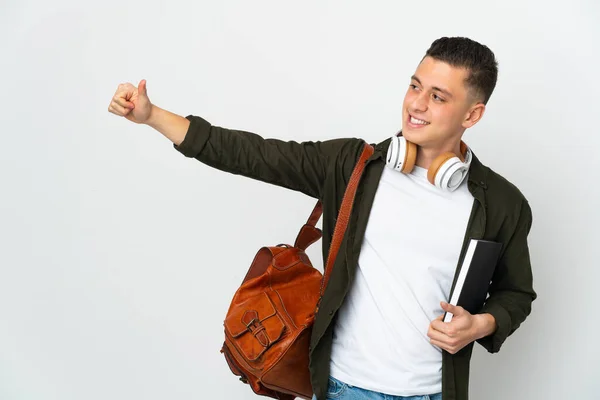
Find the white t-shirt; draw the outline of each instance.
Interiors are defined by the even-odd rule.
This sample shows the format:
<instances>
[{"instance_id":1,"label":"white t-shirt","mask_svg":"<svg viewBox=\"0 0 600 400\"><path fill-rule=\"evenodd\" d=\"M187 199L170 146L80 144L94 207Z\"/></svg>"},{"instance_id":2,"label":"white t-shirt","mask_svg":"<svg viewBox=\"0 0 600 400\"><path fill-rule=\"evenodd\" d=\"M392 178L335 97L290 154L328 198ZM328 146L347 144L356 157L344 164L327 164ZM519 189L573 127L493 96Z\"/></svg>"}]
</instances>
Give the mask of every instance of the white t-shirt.
<instances>
[{"instance_id":1,"label":"white t-shirt","mask_svg":"<svg viewBox=\"0 0 600 400\"><path fill-rule=\"evenodd\" d=\"M431 344L427 334L430 322L443 313L439 301L449 301L449 295L474 199L467 187L466 178L455 192L442 191L428 182L426 169L415 166L413 172L407 175L385 167L375 196L360 254L354 282L341 308L334 328L330 375L351 385L378 392L400 396L433 394L441 391L442 352L440 348Z\"/></svg>"}]
</instances>

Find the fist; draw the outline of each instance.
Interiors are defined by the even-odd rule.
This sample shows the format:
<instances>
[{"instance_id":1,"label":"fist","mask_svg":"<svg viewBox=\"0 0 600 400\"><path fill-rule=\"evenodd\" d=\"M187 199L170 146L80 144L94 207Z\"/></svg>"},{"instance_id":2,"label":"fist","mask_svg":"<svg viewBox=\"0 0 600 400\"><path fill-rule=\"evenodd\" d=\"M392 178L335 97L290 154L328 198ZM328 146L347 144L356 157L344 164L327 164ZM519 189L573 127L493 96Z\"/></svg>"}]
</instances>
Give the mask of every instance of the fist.
<instances>
[{"instance_id":1,"label":"fist","mask_svg":"<svg viewBox=\"0 0 600 400\"><path fill-rule=\"evenodd\" d=\"M118 116L122 116L131 121L140 124L144 123L149 119L152 109L152 105L148 97L146 89L146 81L142 79L137 87L130 83L120 84L117 89L108 107L108 111Z\"/></svg>"}]
</instances>

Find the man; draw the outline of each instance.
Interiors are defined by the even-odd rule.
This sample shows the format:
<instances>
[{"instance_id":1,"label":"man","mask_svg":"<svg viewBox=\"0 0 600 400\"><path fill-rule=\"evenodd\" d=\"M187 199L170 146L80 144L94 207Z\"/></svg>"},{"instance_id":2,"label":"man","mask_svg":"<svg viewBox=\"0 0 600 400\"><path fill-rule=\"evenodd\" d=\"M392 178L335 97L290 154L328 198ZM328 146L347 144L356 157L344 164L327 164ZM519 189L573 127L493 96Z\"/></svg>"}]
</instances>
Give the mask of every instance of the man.
<instances>
[{"instance_id":1,"label":"man","mask_svg":"<svg viewBox=\"0 0 600 400\"><path fill-rule=\"evenodd\" d=\"M368 160L356 196L348 228L313 327L310 351L311 381L316 399L359 399L468 400L469 363L475 340L492 353L497 352L506 338L526 319L537 296L533 289L527 237L532 223L531 207L518 189L478 160L474 153L460 141L465 131L481 120L497 81L497 63L491 49L467 38L441 38L433 42L412 77L402 105L402 132L374 145L375 152ZM292 189L323 201L323 256L325 260L344 191L365 142L352 138L300 143L263 138L257 134L217 127L197 116L182 117L150 104L144 79L137 88L130 84L119 85L108 111L133 121L151 126L171 140L178 151L215 168ZM473 315L448 303L469 238L493 240L504 244L485 305L479 313ZM447 180L439 177L441 160L447 153L462 170ZM414 149L414 166L395 166L409 157L410 149ZM451 322L442 322L444 311L454 314Z\"/></svg>"}]
</instances>

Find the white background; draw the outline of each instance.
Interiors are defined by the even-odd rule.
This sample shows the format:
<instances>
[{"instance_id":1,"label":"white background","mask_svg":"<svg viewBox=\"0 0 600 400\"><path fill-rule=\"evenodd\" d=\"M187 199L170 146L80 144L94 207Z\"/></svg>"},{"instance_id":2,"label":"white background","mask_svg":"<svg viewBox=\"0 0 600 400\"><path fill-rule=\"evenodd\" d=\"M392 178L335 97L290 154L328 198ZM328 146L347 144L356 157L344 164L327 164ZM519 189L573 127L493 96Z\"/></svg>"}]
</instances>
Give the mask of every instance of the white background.
<instances>
[{"instance_id":1,"label":"white background","mask_svg":"<svg viewBox=\"0 0 600 400\"><path fill-rule=\"evenodd\" d=\"M471 366L471 399L598 399L599 355L598 341L599 219L600 141L597 123L600 94L598 79L600 5L595 1L410 2L290 1L106 1L100 2L3 0L0 7L0 400L213 399L253 399L258 398L231 374L219 350L223 340L222 322L230 300L260 246L293 241L315 201L299 193L217 171L180 155L160 133L109 113L106 109L118 84L146 79L151 102L181 115L197 114L216 125L246 130L281 139L314 140L355 135L377 143L399 129L402 101L411 75L432 41L441 36L467 36L491 47L500 62L499 81L483 120L464 136L481 160L517 185L531 202L535 220L530 238L535 288L539 295L530 317L495 356L476 346ZM321 268L320 241L308 250L315 265Z\"/></svg>"}]
</instances>

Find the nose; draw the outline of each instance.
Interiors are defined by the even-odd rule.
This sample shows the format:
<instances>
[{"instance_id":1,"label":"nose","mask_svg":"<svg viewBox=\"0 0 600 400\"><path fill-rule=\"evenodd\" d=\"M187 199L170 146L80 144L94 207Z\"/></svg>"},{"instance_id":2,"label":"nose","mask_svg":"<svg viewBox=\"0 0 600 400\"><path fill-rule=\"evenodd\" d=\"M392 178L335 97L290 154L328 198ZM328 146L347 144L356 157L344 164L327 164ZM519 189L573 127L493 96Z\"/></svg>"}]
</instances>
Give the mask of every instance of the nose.
<instances>
[{"instance_id":1,"label":"nose","mask_svg":"<svg viewBox=\"0 0 600 400\"><path fill-rule=\"evenodd\" d=\"M428 95L426 93L422 92L421 92L414 97L412 102L411 103L411 107L413 111L419 112L423 112L427 110Z\"/></svg>"}]
</instances>

